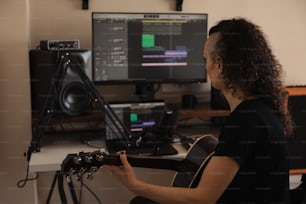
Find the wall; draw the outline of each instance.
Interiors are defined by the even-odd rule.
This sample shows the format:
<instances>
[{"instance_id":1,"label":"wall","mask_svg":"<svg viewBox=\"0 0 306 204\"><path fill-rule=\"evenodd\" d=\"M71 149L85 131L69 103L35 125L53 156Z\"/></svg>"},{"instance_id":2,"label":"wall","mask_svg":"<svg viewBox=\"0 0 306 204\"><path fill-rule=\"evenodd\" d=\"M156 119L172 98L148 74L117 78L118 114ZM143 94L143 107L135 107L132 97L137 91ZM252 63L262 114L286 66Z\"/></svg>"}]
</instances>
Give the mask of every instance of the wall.
<instances>
[{"instance_id":1,"label":"wall","mask_svg":"<svg viewBox=\"0 0 306 204\"><path fill-rule=\"evenodd\" d=\"M27 148L30 138L31 129L30 104L29 97L30 93L29 82L28 57L29 37L28 14L28 2L16 0L1 0L0 15L0 91L1 95L0 106L0 159L1 163L0 168L0 203L34 203L33 183L29 183L26 187L22 189L18 188L16 184L18 180L25 177L26 163L23 153Z\"/></svg>"},{"instance_id":2,"label":"wall","mask_svg":"<svg viewBox=\"0 0 306 204\"><path fill-rule=\"evenodd\" d=\"M305 0L297 0L293 1L287 0L260 0L256 1L248 0L233 0L229 1L221 0L212 1L204 0L188 0L183 3L183 12L208 13L209 27L224 18L245 17L260 25L266 34L276 56L284 66L285 72L284 80L287 85L298 85L305 84L305 80L303 75L299 74L301 65L300 60L306 57L305 46L306 48L306 41L302 39L306 30L306 15L304 11L306 4ZM80 39L82 48L91 49L91 11L128 11L135 12L139 11L146 12L175 12L175 0L140 0L124 1L116 0L110 1L93 0L89 1L89 10L81 10L81 0L55 0L51 2L46 0L31 0L31 47L35 48L41 39ZM208 92L209 90L209 82L201 85L184 86L172 85L164 85L158 95L170 101L180 101L180 97L183 93L190 92L195 93L201 102L209 100ZM125 98L129 97L133 97L133 87L127 86L124 90L119 86L105 86L99 88L103 90L103 94L111 99L115 99L121 96ZM48 16L52 10L52 19Z\"/></svg>"},{"instance_id":3,"label":"wall","mask_svg":"<svg viewBox=\"0 0 306 204\"><path fill-rule=\"evenodd\" d=\"M121 11L174 12L175 0L130 0L126 1L118 0L89 0L89 10L81 10L81 0L1 0L0 15L0 87L2 98L0 102L0 157L1 161L0 172L0 189L0 203L33 203L33 185L31 181L24 189L16 188L16 181L24 177L26 165L25 160L22 155L27 148L31 134L29 76L28 57L27 53L29 48L35 48L42 39L80 39L81 47L87 49L91 49L91 28L90 17L92 11ZM205 0L189 0L183 3L183 12L203 12L209 14L209 27L221 19L239 16L247 17L262 27L277 57L283 65L286 73L284 80L287 85L299 85L306 84L305 73L302 60L306 58L306 42L304 38L306 31L306 0L230 0L217 0L213 1ZM205 85L188 88L182 87L164 87L159 94L162 97L167 95L168 101L179 101L183 92L195 92L199 98L206 99L209 88L209 82ZM122 193L121 199L112 203L124 203L122 199L133 196L122 189L116 182L112 188L109 180L102 180L103 176L99 176L93 184L94 189L101 189L101 184L107 195L107 199L118 198L116 191ZM120 97L130 97L133 93L133 87L100 87L101 91L110 99ZM52 178L52 174L42 174L38 182L41 193L40 197L44 200ZM148 172L145 177L160 177L160 172ZM91 199L90 195L86 194L85 199ZM168 90L175 91L170 93Z\"/></svg>"}]
</instances>

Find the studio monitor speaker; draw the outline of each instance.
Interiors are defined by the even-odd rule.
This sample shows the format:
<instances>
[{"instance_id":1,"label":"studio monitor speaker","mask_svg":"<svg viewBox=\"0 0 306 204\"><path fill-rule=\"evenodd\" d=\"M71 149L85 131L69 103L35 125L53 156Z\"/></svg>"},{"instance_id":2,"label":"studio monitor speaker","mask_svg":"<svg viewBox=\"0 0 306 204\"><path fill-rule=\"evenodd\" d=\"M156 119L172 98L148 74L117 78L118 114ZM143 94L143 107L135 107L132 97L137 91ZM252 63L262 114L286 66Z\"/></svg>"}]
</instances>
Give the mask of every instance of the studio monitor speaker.
<instances>
[{"instance_id":1,"label":"studio monitor speaker","mask_svg":"<svg viewBox=\"0 0 306 204\"><path fill-rule=\"evenodd\" d=\"M80 67L91 80L91 51L87 50L56 51L40 50L30 50L30 67L31 89L31 104L33 112L41 112L48 99L55 96L56 100L55 107L46 107L51 108L57 112L64 113L71 116L79 115L91 110L91 96L85 84L75 69L76 66ZM66 66L61 62L62 58L60 57L65 54L71 57L70 63ZM53 83L56 83L56 89L50 92ZM56 75L58 69L62 74L60 77Z\"/></svg>"}]
</instances>

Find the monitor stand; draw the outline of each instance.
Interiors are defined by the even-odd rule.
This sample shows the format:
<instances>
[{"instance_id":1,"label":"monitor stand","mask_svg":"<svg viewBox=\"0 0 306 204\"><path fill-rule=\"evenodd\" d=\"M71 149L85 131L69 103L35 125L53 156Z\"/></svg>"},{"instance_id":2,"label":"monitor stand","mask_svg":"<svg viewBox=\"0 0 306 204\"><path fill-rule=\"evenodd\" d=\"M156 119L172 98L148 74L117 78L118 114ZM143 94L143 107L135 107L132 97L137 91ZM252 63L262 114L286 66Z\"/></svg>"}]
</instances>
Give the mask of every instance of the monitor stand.
<instances>
[{"instance_id":1,"label":"monitor stand","mask_svg":"<svg viewBox=\"0 0 306 204\"><path fill-rule=\"evenodd\" d=\"M148 82L140 82L135 84L135 93L141 101L150 101L155 100L155 92L156 92L155 88L154 83Z\"/></svg>"}]
</instances>

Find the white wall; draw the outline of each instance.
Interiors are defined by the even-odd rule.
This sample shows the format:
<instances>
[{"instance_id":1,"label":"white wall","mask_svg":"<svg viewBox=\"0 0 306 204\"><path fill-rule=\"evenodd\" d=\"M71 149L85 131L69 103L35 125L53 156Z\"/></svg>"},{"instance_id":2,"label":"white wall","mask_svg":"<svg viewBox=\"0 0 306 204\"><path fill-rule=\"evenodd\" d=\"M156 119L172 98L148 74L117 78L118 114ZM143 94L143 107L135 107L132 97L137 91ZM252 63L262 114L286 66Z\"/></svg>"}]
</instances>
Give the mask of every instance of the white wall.
<instances>
[{"instance_id":1,"label":"white wall","mask_svg":"<svg viewBox=\"0 0 306 204\"><path fill-rule=\"evenodd\" d=\"M27 147L30 140L31 127L30 106L29 94L30 96L28 61L29 29L27 16L28 10L28 1L10 0L1 0L0 13L0 91L1 95L0 106L0 203L6 203L10 204L19 203L34 203L33 183L29 183L25 188L21 189L17 187L17 180L25 178L26 165L26 161L23 154Z\"/></svg>"},{"instance_id":2,"label":"white wall","mask_svg":"<svg viewBox=\"0 0 306 204\"><path fill-rule=\"evenodd\" d=\"M204 13L208 13L209 27L224 18L243 17L250 19L261 27L266 35L273 49L276 56L280 61L284 68L285 73L284 78L285 85L301 85L306 84L306 79L301 72L303 67L302 60L306 58L306 42L303 35L306 31L306 11L306 0L232 0L217 0L213 1L205 0L189 0L183 2L183 12ZM34 48L38 45L40 40L49 39L79 39L81 42L81 47L87 49L91 49L91 11L150 12L175 12L175 0L131 0L127 1L117 0L108 1L104 0L89 0L89 10L81 10L81 0L30 0L31 43L31 47ZM193 93L198 97L200 101L209 101L209 96L208 91L210 90L209 81L201 85L180 86L174 85L164 85L157 96L165 98L170 102L179 102L181 95L188 92ZM103 94L113 100L117 97L133 97L133 87L125 86L125 88L114 86L109 87L103 87Z\"/></svg>"}]
</instances>

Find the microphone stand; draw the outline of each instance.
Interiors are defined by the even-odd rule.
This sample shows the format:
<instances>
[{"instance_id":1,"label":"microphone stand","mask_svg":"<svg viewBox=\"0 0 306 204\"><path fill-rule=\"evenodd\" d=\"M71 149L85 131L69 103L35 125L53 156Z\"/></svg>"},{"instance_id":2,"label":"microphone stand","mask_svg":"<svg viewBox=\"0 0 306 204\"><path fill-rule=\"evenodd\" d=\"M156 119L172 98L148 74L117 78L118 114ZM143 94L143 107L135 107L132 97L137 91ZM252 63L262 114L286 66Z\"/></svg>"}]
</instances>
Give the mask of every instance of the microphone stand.
<instances>
[{"instance_id":1,"label":"microphone stand","mask_svg":"<svg viewBox=\"0 0 306 204\"><path fill-rule=\"evenodd\" d=\"M58 66L55 74L52 80L51 85L48 96L42 110L39 122L32 137L32 140L27 152L27 161L29 162L33 152L39 152L41 145L41 140L46 131L47 126L50 120L55 113L54 109L58 96L57 92L60 87L65 76L67 70L69 65L75 73L76 72L83 82L88 89L89 92L94 99L94 102L98 103L100 108L105 111L116 130L126 147L129 148L133 146L139 146L139 141L137 140L133 141L132 135L130 131L115 113L93 84L77 62L77 58L75 56L76 63L71 63L73 62L72 57L69 53L65 53L60 56L60 62Z\"/></svg>"},{"instance_id":2,"label":"microphone stand","mask_svg":"<svg viewBox=\"0 0 306 204\"><path fill-rule=\"evenodd\" d=\"M61 68L64 64L63 57L61 56L62 58L58 64L57 69L51 81L51 85L48 93L47 98L42 109L40 113L39 120L39 121L35 129L33 128L34 133L33 134L31 143L26 154L28 163L30 160L31 156L33 152L38 152L40 151L41 143L41 139L43 135L44 135L47 128L47 126L50 120L54 114L54 108L56 103L57 93L57 85L62 85L57 83L62 81L67 68L67 66L64 66L65 69L63 71Z\"/></svg>"},{"instance_id":3,"label":"microphone stand","mask_svg":"<svg viewBox=\"0 0 306 204\"><path fill-rule=\"evenodd\" d=\"M37 127L33 129L34 133L32 137L31 143L27 151L26 155L28 163L30 162L31 156L33 152L39 152L41 145L41 140L46 131L48 123L52 117L55 113L54 109L56 105L58 98L58 90L60 90L64 78L66 74L67 70L69 66L76 72L83 82L88 89L89 92L94 99L94 102L98 103L100 108L105 111L105 114L107 114L110 120L114 125L116 132L120 134L121 142L123 142L127 148L131 147L133 138L130 131L119 118L112 109L93 84L77 62L77 57L75 57L76 62L75 64L71 63L73 61L69 53L65 53L60 55L60 61L58 64L57 69L52 79L51 84L47 98L42 109ZM58 184L60 196L62 204L66 204L67 202L65 194L63 187L63 182L62 175L58 172L56 172L53 181L48 197L47 203L49 203L54 187L56 180L58 180ZM72 183L68 183L70 188L70 190L74 203L78 203ZM134 146L138 146L138 140L135 140Z\"/></svg>"},{"instance_id":4,"label":"microphone stand","mask_svg":"<svg viewBox=\"0 0 306 204\"><path fill-rule=\"evenodd\" d=\"M89 93L94 97L94 101L99 104L99 105L102 110L104 109L105 113L109 118L111 122L114 126L119 135L123 140L122 142L129 148L133 146L138 146L138 144L133 144L134 140L130 131L126 126L120 119L97 89L79 65L81 63L77 63L73 64L73 59L71 58L75 56L71 56L67 52L66 56L68 63L78 75L81 79L88 89ZM75 57L75 61L77 61L77 58Z\"/></svg>"},{"instance_id":5,"label":"microphone stand","mask_svg":"<svg viewBox=\"0 0 306 204\"><path fill-rule=\"evenodd\" d=\"M66 72L67 70L67 62L66 64L62 55L59 63L58 63L56 71L51 81L51 85L48 94L47 98L42 109L37 127L33 129L34 133L32 137L31 143L26 154L29 167L29 162L31 158L32 153L40 151L42 137L45 133L49 122L52 117L55 113L54 108L56 104L56 100L58 95L58 88L60 88ZM67 202L65 194L63 187L63 178L58 171L55 174L49 193L47 200L47 203L49 203L55 184L56 180L58 180L58 189L60 194L61 202L62 204L66 204ZM74 190L73 188L72 195L73 195ZM65 69L60 69L63 67ZM27 170L28 173L28 167ZM25 182L26 184L26 179ZM76 203L78 202L73 202Z\"/></svg>"}]
</instances>

